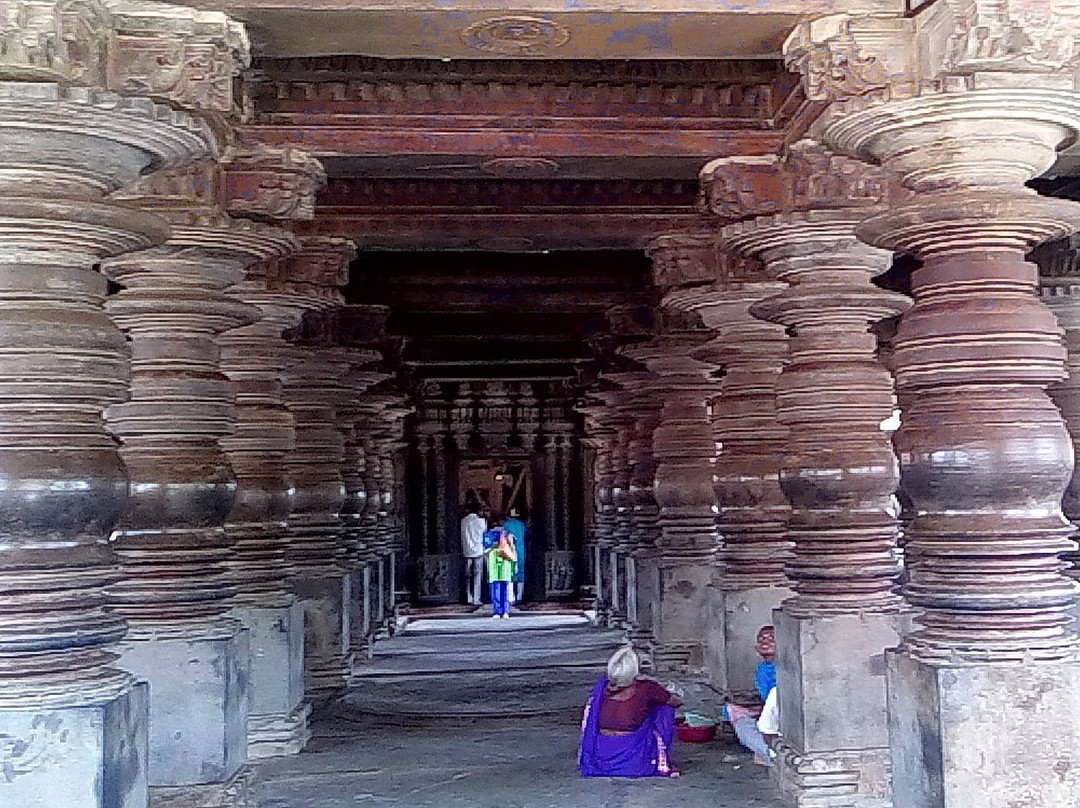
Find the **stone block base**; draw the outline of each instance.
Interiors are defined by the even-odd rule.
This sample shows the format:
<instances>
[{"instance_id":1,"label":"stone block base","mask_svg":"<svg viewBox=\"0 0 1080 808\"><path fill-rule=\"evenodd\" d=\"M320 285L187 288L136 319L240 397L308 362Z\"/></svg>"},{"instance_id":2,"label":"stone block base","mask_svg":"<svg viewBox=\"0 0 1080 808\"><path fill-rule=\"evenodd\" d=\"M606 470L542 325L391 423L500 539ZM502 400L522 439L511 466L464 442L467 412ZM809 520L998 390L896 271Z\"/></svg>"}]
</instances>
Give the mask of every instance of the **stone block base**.
<instances>
[{"instance_id":1,"label":"stone block base","mask_svg":"<svg viewBox=\"0 0 1080 808\"><path fill-rule=\"evenodd\" d=\"M223 620L204 626L190 627L184 635L136 635L121 644L119 664L150 685L149 734L149 782L151 786L182 787L201 785L219 789L233 780L247 758L248 687L250 654L247 631L236 620Z\"/></svg>"},{"instance_id":2,"label":"stone block base","mask_svg":"<svg viewBox=\"0 0 1080 808\"><path fill-rule=\"evenodd\" d=\"M304 625L305 695L317 706L327 703L345 690L352 665L350 642L350 622L351 576L342 572L330 572L320 575L301 574L291 579L292 586L304 612Z\"/></svg>"},{"instance_id":3,"label":"stone block base","mask_svg":"<svg viewBox=\"0 0 1080 808\"><path fill-rule=\"evenodd\" d=\"M304 618L302 606L296 601L287 606L269 608L243 607L234 610L234 614L249 631L251 653L249 687L248 756L254 758L298 753L303 748L309 736L306 717L310 709L302 704L304 693Z\"/></svg>"},{"instance_id":4,"label":"stone block base","mask_svg":"<svg viewBox=\"0 0 1080 808\"><path fill-rule=\"evenodd\" d=\"M147 727L148 687L140 683L127 692L108 701L82 706L22 711L0 710L0 805L26 808L147 808Z\"/></svg>"},{"instance_id":5,"label":"stone block base","mask_svg":"<svg viewBox=\"0 0 1080 808\"><path fill-rule=\"evenodd\" d=\"M754 674L761 659L756 650L756 637L760 627L772 624L774 611L784 599L791 596L791 590L784 587L759 587L750 589L732 590L721 590L722 610L716 621L723 631L723 672L716 671L714 662L709 668L714 671L714 681L722 684L738 704L759 698L754 683Z\"/></svg>"},{"instance_id":6,"label":"stone block base","mask_svg":"<svg viewBox=\"0 0 1080 808\"><path fill-rule=\"evenodd\" d=\"M885 683L885 649L896 645L908 618L901 613L793 616L781 608L774 613L777 653L778 695L782 736L788 750L780 764L787 771L783 778L789 802L802 808L840 808L844 806L889 806L888 735Z\"/></svg>"},{"instance_id":7,"label":"stone block base","mask_svg":"<svg viewBox=\"0 0 1080 808\"><path fill-rule=\"evenodd\" d=\"M243 767L226 782L182 787L151 787L149 808L256 808L255 803L250 793L252 774L250 767Z\"/></svg>"},{"instance_id":8,"label":"stone block base","mask_svg":"<svg viewBox=\"0 0 1080 808\"><path fill-rule=\"evenodd\" d=\"M1080 791L1080 662L1010 665L931 666L914 660L901 651L888 653L889 723L896 808L1077 808Z\"/></svg>"},{"instance_id":9,"label":"stone block base","mask_svg":"<svg viewBox=\"0 0 1080 808\"><path fill-rule=\"evenodd\" d=\"M706 665L706 645L710 624L709 604L714 595L711 588L712 566L697 558L683 559L657 556L649 559L647 565L652 566L658 597L651 610L651 628L655 639L653 657L657 672L677 677L703 678L707 676Z\"/></svg>"}]
</instances>

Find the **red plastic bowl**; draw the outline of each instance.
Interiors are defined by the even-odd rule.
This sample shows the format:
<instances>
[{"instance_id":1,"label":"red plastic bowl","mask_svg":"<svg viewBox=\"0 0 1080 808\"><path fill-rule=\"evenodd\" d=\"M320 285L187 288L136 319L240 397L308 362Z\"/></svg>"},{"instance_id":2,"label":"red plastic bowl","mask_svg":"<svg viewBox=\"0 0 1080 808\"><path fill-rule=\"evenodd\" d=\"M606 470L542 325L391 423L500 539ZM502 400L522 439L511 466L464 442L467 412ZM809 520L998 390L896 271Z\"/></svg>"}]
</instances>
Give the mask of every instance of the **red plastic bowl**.
<instances>
[{"instance_id":1,"label":"red plastic bowl","mask_svg":"<svg viewBox=\"0 0 1080 808\"><path fill-rule=\"evenodd\" d=\"M682 723L676 723L675 728L675 733L678 740L683 742L692 743L704 743L713 740L715 737L717 729L715 725L700 727L692 727Z\"/></svg>"}]
</instances>

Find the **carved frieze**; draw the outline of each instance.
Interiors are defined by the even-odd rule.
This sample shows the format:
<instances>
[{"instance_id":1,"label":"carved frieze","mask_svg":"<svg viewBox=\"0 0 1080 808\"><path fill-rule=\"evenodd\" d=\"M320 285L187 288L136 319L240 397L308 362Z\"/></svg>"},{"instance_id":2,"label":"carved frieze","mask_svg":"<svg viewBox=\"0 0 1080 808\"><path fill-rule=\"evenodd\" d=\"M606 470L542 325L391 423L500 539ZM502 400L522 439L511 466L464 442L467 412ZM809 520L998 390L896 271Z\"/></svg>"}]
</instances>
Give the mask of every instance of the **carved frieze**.
<instances>
[{"instance_id":1,"label":"carved frieze","mask_svg":"<svg viewBox=\"0 0 1080 808\"><path fill-rule=\"evenodd\" d=\"M663 289L711 282L715 278L717 267L716 234L707 232L667 235L659 236L646 246L646 253L652 261L654 282Z\"/></svg>"},{"instance_id":2,"label":"carved frieze","mask_svg":"<svg viewBox=\"0 0 1080 808\"><path fill-rule=\"evenodd\" d=\"M877 208L906 193L888 172L851 157L830 151L815 140L802 140L791 145L782 155L759 158L722 158L705 165L700 174L704 199L710 210L722 219L732 221L765 215L824 209Z\"/></svg>"}]
</instances>

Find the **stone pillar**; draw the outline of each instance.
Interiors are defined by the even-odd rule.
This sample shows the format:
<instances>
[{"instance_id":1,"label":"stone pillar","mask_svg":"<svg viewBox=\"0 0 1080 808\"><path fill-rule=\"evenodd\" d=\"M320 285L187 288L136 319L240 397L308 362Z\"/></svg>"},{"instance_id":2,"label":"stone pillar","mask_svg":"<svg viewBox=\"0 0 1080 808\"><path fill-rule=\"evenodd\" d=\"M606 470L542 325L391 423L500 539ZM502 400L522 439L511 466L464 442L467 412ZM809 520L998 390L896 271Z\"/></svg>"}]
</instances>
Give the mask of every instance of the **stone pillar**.
<instances>
[{"instance_id":1,"label":"stone pillar","mask_svg":"<svg viewBox=\"0 0 1080 808\"><path fill-rule=\"evenodd\" d=\"M359 529L362 547L353 581L354 608L351 623L354 654L364 652L369 659L376 632L376 616L373 609L378 596L374 589L376 581L375 569L382 555L381 542L378 533L378 516L381 499L379 480L380 461L376 449L374 434L377 421L378 405L370 391L357 403L358 419L355 432L363 457L363 484L365 492L365 504L361 514Z\"/></svg>"},{"instance_id":2,"label":"stone pillar","mask_svg":"<svg viewBox=\"0 0 1080 808\"><path fill-rule=\"evenodd\" d=\"M894 499L900 473L888 432L880 428L896 407L892 379L875 355L876 339L870 324L906 309L907 298L875 287L870 280L890 267L891 254L859 243L854 232L859 221L886 201L891 188L881 175L807 141L794 145L776 170L780 211L723 228L725 242L745 256L764 261L768 275L788 285L783 292L751 306L752 315L788 328L791 356L776 385L777 420L791 431L780 471L780 484L791 506L788 534L795 547L786 572L795 593L776 613L778 685L783 743L778 763L783 791L796 805L886 804L889 799L887 715L881 652L898 641L903 611L896 587L899 570Z\"/></svg>"},{"instance_id":3,"label":"stone pillar","mask_svg":"<svg viewBox=\"0 0 1080 808\"><path fill-rule=\"evenodd\" d=\"M129 633L121 647L121 664L151 685L149 778L155 805L188 805L194 793L203 804L242 805L247 749L249 634L229 612L237 585L226 563L232 550L223 526L234 504L236 481L219 441L232 432L236 417L233 387L221 371L217 334L255 322L259 310L224 294L225 288L242 279L245 268L282 250L266 228L233 220L224 212L219 165L205 160L186 169L158 173L121 194L126 203L168 216L173 233L162 247L104 261L102 271L124 288L107 300L107 312L132 341L131 400L108 408L108 427L123 442L120 451L130 475L130 507L113 542L122 566L122 579L109 590L109 606L129 621ZM193 689L193 676L204 686Z\"/></svg>"},{"instance_id":4,"label":"stone pillar","mask_svg":"<svg viewBox=\"0 0 1080 808\"><path fill-rule=\"evenodd\" d=\"M1078 237L1074 235L1066 239L1051 242L1036 249L1034 255L1040 268L1041 294L1043 301L1050 307L1063 331L1067 353L1066 362L1067 378L1050 386L1048 391L1051 398L1063 416L1073 444L1074 459L1080 452L1080 259ZM1074 524L1080 523L1080 471L1075 468L1063 498L1062 505L1065 516ZM1062 558L1069 562L1067 573L1075 581L1080 579L1080 552L1073 550L1062 554ZM1070 611L1074 619L1080 618L1080 601L1074 600Z\"/></svg>"},{"instance_id":5,"label":"stone pillar","mask_svg":"<svg viewBox=\"0 0 1080 808\"><path fill-rule=\"evenodd\" d=\"M604 395L609 415L609 423L613 430L609 459L612 476L611 494L613 510L611 542L609 546L610 584L611 593L609 623L611 627L627 628L630 624L628 612L627 561L632 545L632 503L630 499L630 468L628 450L632 422L618 409L625 392L615 387Z\"/></svg>"},{"instance_id":6,"label":"stone pillar","mask_svg":"<svg viewBox=\"0 0 1080 808\"><path fill-rule=\"evenodd\" d=\"M593 556L594 586L596 590L596 622L601 625L606 625L610 617L610 573L609 550L613 528L614 507L611 498L612 479L611 458L611 443L614 437L614 431L608 423L606 405L599 399L579 409L585 414L587 433L594 442L596 454L594 469L593 504L595 515L591 545Z\"/></svg>"},{"instance_id":7,"label":"stone pillar","mask_svg":"<svg viewBox=\"0 0 1080 808\"><path fill-rule=\"evenodd\" d=\"M1065 377L1061 328L1038 298L1037 268L1023 257L1035 243L1080 229L1080 205L1038 196L1023 184L1055 163L1057 149L1080 134L1080 97L1076 91L1078 10L1070 4L1004 2L971 6L945 1L923 20L872 20L875 34L887 23L889 36L862 38L863 19L837 27L799 28L787 48L792 65L806 70L815 95L829 101L837 87L812 68L838 49L854 64L877 63L871 90L861 76L843 94L861 93L856 103L838 105L821 127L823 141L839 151L881 164L915 194L859 225L859 238L885 249L910 251L923 261L911 277L915 305L901 319L894 342L896 383L906 407L897 440L905 491L915 506L905 549L909 576L903 593L918 610L915 629L887 656L894 794L896 808L1073 806L1080 787L1080 677L1076 636L1067 626L1077 587L1065 574L1061 553L1076 550L1060 504L1072 474L1073 453L1066 427L1045 390ZM924 53L938 54L937 63L915 57ZM1030 755L1031 748L1047 748L1047 755Z\"/></svg>"},{"instance_id":8,"label":"stone pillar","mask_svg":"<svg viewBox=\"0 0 1080 808\"><path fill-rule=\"evenodd\" d=\"M777 380L789 353L784 328L751 317L749 307L784 288L782 284L767 281L759 264L739 260L725 252L715 284L675 291L664 297L665 305L697 313L715 337L693 354L723 368L724 374L712 403L712 424L716 450L714 490L719 509L717 525L723 541L714 583L721 597L723 642L709 652L713 682L722 682L737 702L757 700L753 677L760 659L754 646L758 628L772 623L774 610L791 593L784 569L792 554L787 532L790 507L780 485L780 471L789 437L789 429L778 421L775 404Z\"/></svg>"},{"instance_id":9,"label":"stone pillar","mask_svg":"<svg viewBox=\"0 0 1080 808\"><path fill-rule=\"evenodd\" d=\"M705 407L712 385L706 376L712 367L691 358L690 353L703 342L703 332L685 328L668 317L668 327L656 339L620 348L622 354L647 366L653 372L651 394L663 403L659 422L653 434L653 453L657 463L653 488L659 509L660 536L656 548L646 560L651 572L637 569L639 581L643 574L656 575L658 598L652 605L653 663L656 673L691 678L704 676L707 634L717 628L709 621L709 587L717 552L716 513L712 486L713 446Z\"/></svg>"},{"instance_id":10,"label":"stone pillar","mask_svg":"<svg viewBox=\"0 0 1080 808\"><path fill-rule=\"evenodd\" d=\"M653 433L660 420L661 406L652 389L653 375L644 369L609 374L624 389L619 400L620 411L626 422L623 428L627 434L627 500L630 513L630 534L625 562L628 640L648 659L654 643L652 609L660 596L657 569L649 562L660 536L659 509L654 492L656 464L653 454Z\"/></svg>"},{"instance_id":11,"label":"stone pillar","mask_svg":"<svg viewBox=\"0 0 1080 808\"><path fill-rule=\"evenodd\" d=\"M282 333L298 324L304 308L291 301L281 285L288 283L288 258L300 249L299 241L280 228L262 227L255 234L263 236L267 257L247 269L244 280L225 290L229 296L259 309L259 321L220 335L221 367L236 389L236 420L234 432L220 440L237 480L236 498L224 528L234 550L227 563L236 584L233 614L249 631L251 657L249 678L248 757L257 758L299 753L309 740L308 719L312 707L304 698L304 615L288 583L285 558L287 520L292 505L285 460L295 448L295 423L284 403L281 377L291 351ZM224 176L226 202L229 212L272 221L306 216L324 177L320 163L295 151L260 150L231 155Z\"/></svg>"},{"instance_id":12,"label":"stone pillar","mask_svg":"<svg viewBox=\"0 0 1080 808\"><path fill-rule=\"evenodd\" d=\"M210 136L199 121L144 99L106 93L104 51L112 40L112 20L104 7L88 1L74 12L68 3L9 3L6 45L0 58L0 212L4 233L0 259L0 395L2 399L0 458L6 476L0 506L4 527L0 547L0 591L4 592L0 660L0 731L4 776L0 780L0 803L31 808L143 808L147 799L147 688L116 667L110 647L124 636L123 620L105 609L104 589L119 577L108 537L124 510L128 494L126 473L101 415L104 408L125 398L129 370L124 337L102 311L107 282L94 268L101 259L153 246L168 237L168 224L154 215L121 207L105 197L152 167L179 165L210 150Z\"/></svg>"},{"instance_id":13,"label":"stone pillar","mask_svg":"<svg viewBox=\"0 0 1080 808\"><path fill-rule=\"evenodd\" d=\"M221 441L237 478L237 494L224 531L233 544L233 555L228 561L237 589L233 614L249 629L251 652L249 689L248 752L250 758L299 753L310 739L307 723L310 706L304 699L303 665L304 625L302 610L288 586L285 561L286 521L292 506L284 461L295 447L294 419L284 405L281 377L290 350L282 332L296 324L299 314L295 309L277 304L272 279L280 258L249 269L246 279L227 290L230 296L258 308L262 317L255 323L220 336L222 370L236 386L236 430ZM283 239L283 255L296 250L300 245Z\"/></svg>"},{"instance_id":14,"label":"stone pillar","mask_svg":"<svg viewBox=\"0 0 1080 808\"><path fill-rule=\"evenodd\" d=\"M288 520L286 557L292 589L303 606L305 618L305 690L315 706L322 705L344 690L352 666L348 629L348 553L339 513L346 499L343 478L343 437L337 425L337 408L345 402L348 391L342 379L348 369L342 349L295 345L283 375L285 404L294 417L296 429L295 449L285 463L294 489L293 508ZM290 260L289 275L297 280L289 285L295 300L309 311L323 311L337 307L354 250L348 241L327 237L304 238L301 251Z\"/></svg>"}]
</instances>

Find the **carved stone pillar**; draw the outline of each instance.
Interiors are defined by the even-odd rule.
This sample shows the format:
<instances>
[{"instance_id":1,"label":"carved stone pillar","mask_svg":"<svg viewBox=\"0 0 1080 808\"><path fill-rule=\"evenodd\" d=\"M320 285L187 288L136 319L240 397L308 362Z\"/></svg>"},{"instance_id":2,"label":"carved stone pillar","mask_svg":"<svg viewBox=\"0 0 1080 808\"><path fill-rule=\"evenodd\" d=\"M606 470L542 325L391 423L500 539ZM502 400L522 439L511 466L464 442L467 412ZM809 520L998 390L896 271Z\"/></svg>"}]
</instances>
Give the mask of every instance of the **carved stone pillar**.
<instances>
[{"instance_id":1,"label":"carved stone pillar","mask_svg":"<svg viewBox=\"0 0 1080 808\"><path fill-rule=\"evenodd\" d=\"M200 122L144 99L105 93L104 52L112 37L112 20L100 4L9 3L0 66L0 219L4 232L0 258L0 394L3 398L0 453L5 478L0 507L4 527L0 543L0 736L1 800L8 806L62 805L66 808L136 808L147 804L147 687L113 666L111 646L124 636L123 620L105 609L104 589L118 578L115 557L107 539L127 505L127 476L101 415L104 408L125 398L129 364L123 336L102 310L107 281L93 269L101 259L153 246L168 237L167 224L158 217L117 205L105 196L151 168L182 164L209 151L210 137Z\"/></svg>"},{"instance_id":2,"label":"carved stone pillar","mask_svg":"<svg viewBox=\"0 0 1080 808\"><path fill-rule=\"evenodd\" d=\"M602 394L607 406L609 423L613 431L611 438L609 459L611 474L612 530L608 553L610 584L610 613L608 619L609 627L628 628L627 560L632 547L632 503L630 499L630 469L628 452L631 422L619 407L626 393L617 387Z\"/></svg>"},{"instance_id":3,"label":"carved stone pillar","mask_svg":"<svg viewBox=\"0 0 1080 808\"><path fill-rule=\"evenodd\" d=\"M1064 574L1060 553L1076 549L1059 505L1072 473L1072 442L1045 389L1064 378L1061 330L1037 295L1037 271L1023 256L1034 243L1080 228L1080 205L1036 196L1022 184L1054 163L1057 147L1080 133L1080 98L1074 90L1074 62L1061 74L1048 76L1060 54L1039 52L1042 43L1075 42L1077 20L1055 12L1035 23L1016 2L979 8L979 18L944 17L942 30L913 32L920 50L947 42L945 74L972 74L949 91L839 111L823 131L826 141L838 150L872 160L897 173L915 197L863 223L857 233L870 244L912 252L924 262L911 278L915 306L901 319L894 342L897 385L907 405L898 439L906 493L916 509L905 548L909 576L903 593L919 610L916 627L888 658L895 805L902 807L967 805L1003 808L1017 801L1062 808L1075 802L1080 776L1066 761L1080 756L1080 717L1071 706L1080 702L1076 635L1067 628L1077 585ZM1054 738L1054 754L1033 759L1024 751ZM909 65L923 87L925 65ZM994 36L1010 30L1008 47Z\"/></svg>"},{"instance_id":4,"label":"carved stone pillar","mask_svg":"<svg viewBox=\"0 0 1080 808\"><path fill-rule=\"evenodd\" d=\"M658 599L652 604L653 664L657 673L696 678L704 673L708 631L716 630L709 618L709 587L718 545L715 504L712 483L714 451L705 405L713 389L706 376L712 367L691 357L691 352L702 344L704 335L699 331L671 328L653 340L621 348L620 353L647 366L653 373L652 395L663 402L659 422L653 434L653 454L657 463L653 488L659 509L660 537L648 561L657 580Z\"/></svg>"},{"instance_id":5,"label":"carved stone pillar","mask_svg":"<svg viewBox=\"0 0 1080 808\"><path fill-rule=\"evenodd\" d=\"M665 305L697 313L715 336L693 354L723 368L723 376L712 402L712 424L716 450L714 490L719 510L717 524L722 540L715 583L723 599L723 643L709 655L714 682L720 682L739 700L755 699L754 674L760 659L754 644L759 627L773 623L773 611L791 592L783 569L792 556L787 531L790 508L780 484L780 472L789 437L788 427L778 421L775 404L777 380L789 353L784 328L753 318L749 306L783 289L783 284L767 282L759 266L724 253L718 280L712 285L674 291L664 298Z\"/></svg>"},{"instance_id":6,"label":"carved stone pillar","mask_svg":"<svg viewBox=\"0 0 1080 808\"><path fill-rule=\"evenodd\" d=\"M923 261L912 277L913 307L902 317L894 340L896 384L906 408L897 437L905 492L915 505L905 550L909 573L903 594L918 610L915 629L887 656L894 794L896 808L963 806L1002 808L1020 803L1058 808L1075 804L1080 774L1071 762L1080 757L1080 684L1076 635L1067 627L1077 585L1063 573L1062 553L1076 549L1059 505L1072 473L1072 442L1045 389L1064 378L1061 330L1037 295L1037 269L1023 258L1032 245L1080 228L1080 206L1038 196L1023 185L1055 162L1057 150L1080 133L1080 97L1077 92L1079 9L1072 3L967 3L945 0L917 18L850 18L797 29L786 49L791 66L805 71L811 95L820 100L842 98L819 128L829 147L884 166L915 194L859 226L858 237L884 249L909 251ZM841 63L857 68L841 82L819 66ZM1033 757L1027 751L1053 738L1053 754Z\"/></svg>"},{"instance_id":7,"label":"carved stone pillar","mask_svg":"<svg viewBox=\"0 0 1080 808\"><path fill-rule=\"evenodd\" d=\"M588 405L579 408L586 416L586 432L595 443L596 456L594 468L593 501L595 516L591 547L593 555L594 586L596 590L596 620L601 625L607 625L611 612L610 547L614 525L614 505L611 497L613 473L611 462L611 450L615 434L607 420L608 408L598 397Z\"/></svg>"},{"instance_id":8,"label":"carved stone pillar","mask_svg":"<svg viewBox=\"0 0 1080 808\"><path fill-rule=\"evenodd\" d=\"M1054 313L1065 334L1067 378L1050 386L1049 395L1063 416L1073 444L1074 456L1080 455L1080 259L1078 239L1075 235L1069 238L1051 242L1038 248L1033 252L1040 269L1042 299ZM1080 523L1080 472L1075 468L1063 498L1062 505L1065 516L1074 524ZM1067 574L1075 580L1080 580L1080 552L1072 550L1062 554L1062 558L1070 563ZM1074 601L1071 611L1074 618L1080 618L1080 601Z\"/></svg>"},{"instance_id":9,"label":"carved stone pillar","mask_svg":"<svg viewBox=\"0 0 1080 808\"><path fill-rule=\"evenodd\" d=\"M284 405L281 375L292 352L282 333L298 324L305 307L292 301L282 287L290 281L288 258L300 249L299 241L280 228L260 228L268 257L247 269L244 280L226 290L229 296L257 308L261 316L256 323L229 331L219 337L222 370L236 389L236 420L234 432L220 440L237 480L236 498L224 528L234 550L227 563L236 585L233 613L249 631L251 656L249 680L248 755L252 759L300 752L309 740L308 719L311 708L304 698L304 614L288 583L285 557L287 520L292 504L285 460L295 448L295 419ZM324 177L318 162L293 152L262 151L233 156L224 173L228 211L272 221L302 214Z\"/></svg>"},{"instance_id":10,"label":"carved stone pillar","mask_svg":"<svg viewBox=\"0 0 1080 808\"><path fill-rule=\"evenodd\" d=\"M875 287L870 280L890 267L891 254L859 243L854 234L856 223L885 201L891 189L880 174L808 142L796 144L777 168L778 212L723 228L725 242L744 256L764 261L768 275L788 285L783 292L751 306L752 315L787 327L790 337L790 357L775 386L778 422L791 430L780 470L780 485L791 506L788 535L795 548L786 570L795 594L776 613L778 684L783 740L779 765L783 790L798 805L814 805L824 794L844 805L853 800L885 803L889 798L887 712L880 654L899 639L902 615L896 584L900 569L896 549L897 523L893 502L900 474L889 434L880 427L896 407L891 376L875 357L876 339L870 324L906 309L907 298Z\"/></svg>"},{"instance_id":11,"label":"carved stone pillar","mask_svg":"<svg viewBox=\"0 0 1080 808\"><path fill-rule=\"evenodd\" d=\"M122 650L121 663L151 685L149 778L156 804L179 804L195 790L205 802L227 804L244 799L239 781L247 755L249 638L240 621L228 614L236 587L226 563L231 549L223 525L234 504L236 480L218 441L231 432L235 422L234 389L221 371L216 334L255 322L260 311L223 293L226 287L241 280L245 268L280 251L263 227L233 221L224 212L218 165L205 160L186 169L160 173L123 192L126 203L169 216L173 234L162 247L103 261L103 271L124 288L106 301L107 312L131 339L132 373L130 402L112 405L106 412L110 429L122 442L121 453L130 475L130 507L113 542L124 577L109 590L109 605L130 623ZM202 688L191 688L193 674L203 682Z\"/></svg>"},{"instance_id":12,"label":"carved stone pillar","mask_svg":"<svg viewBox=\"0 0 1080 808\"><path fill-rule=\"evenodd\" d=\"M659 579L649 561L660 537L659 509L654 492L656 464L653 454L653 434L660 421L661 405L651 389L654 379L649 371L643 369L607 374L624 389L618 399L627 439L626 455L627 473L627 501L630 514L630 534L624 564L628 640L647 658L651 654L654 639L652 614L654 605L659 599Z\"/></svg>"},{"instance_id":13,"label":"carved stone pillar","mask_svg":"<svg viewBox=\"0 0 1080 808\"><path fill-rule=\"evenodd\" d=\"M340 510L346 498L342 473L344 439L337 425L337 410L349 393L342 380L348 369L342 349L296 345L283 375L285 404L296 421L295 449L285 463L294 489L293 508L288 520L286 557L292 590L305 608L305 678L307 695L318 705L344 690L351 667L348 627L348 549L342 536ZM339 287L346 282L348 264L354 254L352 245L344 240L324 237L305 238L302 249L290 262L290 274L297 280L289 286L297 302L312 311L331 309L340 303Z\"/></svg>"},{"instance_id":14,"label":"carved stone pillar","mask_svg":"<svg viewBox=\"0 0 1080 808\"><path fill-rule=\"evenodd\" d=\"M609 599L606 589L605 565L608 522L611 507L610 498L611 481L610 460L610 443L613 433L604 418L605 406L598 400L590 400L577 408L585 417L586 440L594 450L593 474L590 483L591 502L594 515L590 533L587 537L585 551L591 555L590 563L593 575L592 585L595 593L596 622L605 626L610 613Z\"/></svg>"},{"instance_id":15,"label":"carved stone pillar","mask_svg":"<svg viewBox=\"0 0 1080 808\"><path fill-rule=\"evenodd\" d=\"M236 499L224 529L234 548L229 563L237 589L233 614L249 629L252 655L249 686L248 755L253 758L300 752L310 737L306 723L311 708L304 700L303 665L303 613L287 582L285 555L286 520L292 507L284 460L295 447L294 419L284 405L281 377L290 350L282 332L296 324L299 314L295 309L277 305L271 277L277 273L267 265L280 263L280 258L249 269L246 280L228 289L229 295L259 309L262 317L255 323L220 336L222 369L237 388L235 431L221 441L237 478ZM299 245L283 239L283 254L298 249Z\"/></svg>"}]
</instances>

